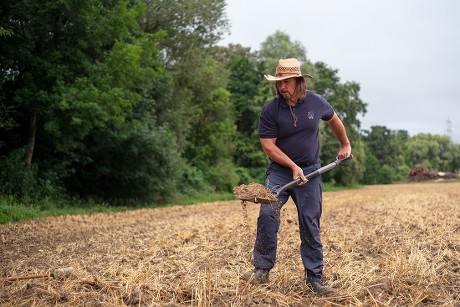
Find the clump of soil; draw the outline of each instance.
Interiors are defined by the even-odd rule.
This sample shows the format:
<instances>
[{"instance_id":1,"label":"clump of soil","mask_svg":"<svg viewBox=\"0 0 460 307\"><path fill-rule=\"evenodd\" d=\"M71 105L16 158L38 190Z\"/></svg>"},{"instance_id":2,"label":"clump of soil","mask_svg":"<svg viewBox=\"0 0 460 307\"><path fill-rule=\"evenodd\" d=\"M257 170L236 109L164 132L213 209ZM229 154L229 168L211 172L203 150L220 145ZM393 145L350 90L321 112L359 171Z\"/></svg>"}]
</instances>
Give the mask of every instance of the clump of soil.
<instances>
[{"instance_id":1,"label":"clump of soil","mask_svg":"<svg viewBox=\"0 0 460 307\"><path fill-rule=\"evenodd\" d=\"M257 203L266 203L277 202L278 200L269 188L261 184L257 183L253 183L246 185L244 184L234 188L233 190L235 197L243 201L247 201Z\"/></svg>"}]
</instances>

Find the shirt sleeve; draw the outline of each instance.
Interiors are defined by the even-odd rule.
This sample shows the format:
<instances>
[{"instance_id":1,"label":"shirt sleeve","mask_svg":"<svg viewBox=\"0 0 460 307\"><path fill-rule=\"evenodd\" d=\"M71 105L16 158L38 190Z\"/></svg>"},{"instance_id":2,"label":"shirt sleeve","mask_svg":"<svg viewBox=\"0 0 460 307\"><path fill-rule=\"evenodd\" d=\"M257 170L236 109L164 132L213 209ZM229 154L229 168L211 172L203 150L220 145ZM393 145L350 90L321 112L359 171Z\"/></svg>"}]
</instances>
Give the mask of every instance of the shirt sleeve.
<instances>
[{"instance_id":1,"label":"shirt sleeve","mask_svg":"<svg viewBox=\"0 0 460 307\"><path fill-rule=\"evenodd\" d=\"M259 137L262 138L277 138L278 136L278 125L276 124L275 117L275 103L272 101L264 106L260 115L259 124Z\"/></svg>"},{"instance_id":2,"label":"shirt sleeve","mask_svg":"<svg viewBox=\"0 0 460 307\"><path fill-rule=\"evenodd\" d=\"M327 102L325 98L321 96L321 101L323 105L322 110L322 120L327 121L329 121L334 115L334 110L332 106Z\"/></svg>"}]
</instances>

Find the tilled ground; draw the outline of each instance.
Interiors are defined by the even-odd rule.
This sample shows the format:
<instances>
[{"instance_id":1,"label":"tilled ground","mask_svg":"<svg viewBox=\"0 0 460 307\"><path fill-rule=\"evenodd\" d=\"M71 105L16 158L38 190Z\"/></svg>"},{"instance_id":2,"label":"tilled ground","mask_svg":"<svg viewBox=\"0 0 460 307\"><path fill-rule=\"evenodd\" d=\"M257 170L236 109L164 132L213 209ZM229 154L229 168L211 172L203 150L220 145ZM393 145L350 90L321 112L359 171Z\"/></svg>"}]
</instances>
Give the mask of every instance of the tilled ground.
<instances>
[{"instance_id":1,"label":"tilled ground","mask_svg":"<svg viewBox=\"0 0 460 307\"><path fill-rule=\"evenodd\" d=\"M344 305L373 306L460 306L460 182L452 182L370 186L355 190L324 193L322 227L325 261L325 281L337 290L334 294L322 297L314 294L305 285L299 251L298 223L294 205L289 201L282 210L277 264L271 273L269 284L256 286L241 281L239 276L251 268L251 256L259 205L248 203L244 206L238 201L219 202L199 205L139 210L120 213L98 214L37 219L30 222L0 225L0 277L33 275L49 272L57 268L74 267L73 273L66 279L46 278L0 282L0 306L185 306L340 306Z\"/></svg>"}]
</instances>

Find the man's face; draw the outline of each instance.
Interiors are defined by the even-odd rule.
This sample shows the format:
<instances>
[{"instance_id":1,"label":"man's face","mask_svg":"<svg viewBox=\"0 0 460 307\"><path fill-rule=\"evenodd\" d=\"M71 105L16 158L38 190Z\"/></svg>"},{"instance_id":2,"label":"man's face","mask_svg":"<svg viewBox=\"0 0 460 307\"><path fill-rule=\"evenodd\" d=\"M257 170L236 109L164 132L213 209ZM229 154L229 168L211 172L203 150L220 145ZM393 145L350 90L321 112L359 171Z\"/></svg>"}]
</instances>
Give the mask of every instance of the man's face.
<instances>
[{"instance_id":1,"label":"man's face","mask_svg":"<svg viewBox=\"0 0 460 307\"><path fill-rule=\"evenodd\" d=\"M289 101L290 100L294 98L296 87L296 82L295 78L289 78L287 79L281 80L276 82L277 89L284 98Z\"/></svg>"}]
</instances>

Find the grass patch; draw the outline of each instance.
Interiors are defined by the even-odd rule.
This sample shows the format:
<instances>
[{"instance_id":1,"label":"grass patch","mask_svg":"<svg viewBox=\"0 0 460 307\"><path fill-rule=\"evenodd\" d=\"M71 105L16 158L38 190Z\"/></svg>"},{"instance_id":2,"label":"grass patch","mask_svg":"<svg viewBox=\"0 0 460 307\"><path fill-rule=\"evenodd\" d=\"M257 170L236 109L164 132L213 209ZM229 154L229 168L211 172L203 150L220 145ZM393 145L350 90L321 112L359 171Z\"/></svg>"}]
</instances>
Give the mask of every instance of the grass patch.
<instances>
[{"instance_id":1,"label":"grass patch","mask_svg":"<svg viewBox=\"0 0 460 307\"><path fill-rule=\"evenodd\" d=\"M231 193L210 193L212 194L181 195L177 196L167 203L160 204L156 204L118 205L116 206L105 203L99 203L94 201L64 200L58 200L46 199L30 204L25 204L17 200L11 196L0 196L0 224L24 221L51 216L72 215L81 215L106 212L120 212L146 208L151 208L190 205L201 203L207 203L219 201L224 201L237 200L235 196ZM331 183L324 183L323 191L327 192L361 188L361 184L349 187L338 186Z\"/></svg>"},{"instance_id":2,"label":"grass patch","mask_svg":"<svg viewBox=\"0 0 460 307\"><path fill-rule=\"evenodd\" d=\"M15 222L22 221L44 216L42 212L35 208L18 203L8 201L4 199L0 199L0 224L11 222Z\"/></svg>"},{"instance_id":3,"label":"grass patch","mask_svg":"<svg viewBox=\"0 0 460 307\"><path fill-rule=\"evenodd\" d=\"M30 220L36 218L41 218L49 216L69 215L84 214L88 214L96 212L105 212L126 210L126 208L111 207L104 204L97 204L92 206L84 205L77 203L73 204L69 203L63 206L61 202L53 203L47 200L45 203L35 204L27 204L21 203L11 198L0 198L0 224L3 224L11 222L17 222Z\"/></svg>"},{"instance_id":4,"label":"grass patch","mask_svg":"<svg viewBox=\"0 0 460 307\"><path fill-rule=\"evenodd\" d=\"M0 224L12 222L17 222L30 220L36 218L41 218L50 216L73 215L81 215L106 212L120 212L145 208L167 207L171 206L190 205L200 203L220 201L231 200L235 199L232 193L224 193L216 194L197 195L191 196L178 196L168 203L160 204L141 204L125 206L121 205L116 206L105 203L99 203L94 201L62 200L53 200L47 199L31 204L25 204L16 200L13 196L6 197L4 196L0 197Z\"/></svg>"}]
</instances>

